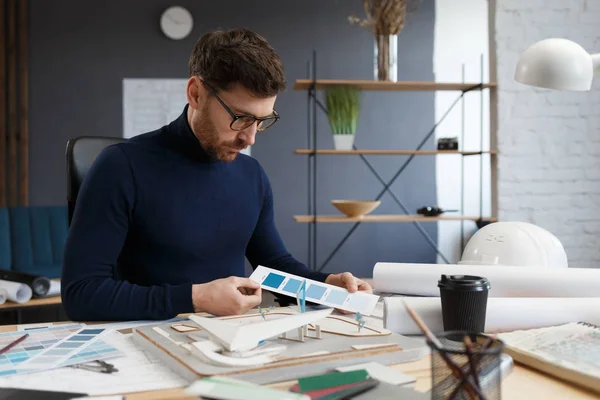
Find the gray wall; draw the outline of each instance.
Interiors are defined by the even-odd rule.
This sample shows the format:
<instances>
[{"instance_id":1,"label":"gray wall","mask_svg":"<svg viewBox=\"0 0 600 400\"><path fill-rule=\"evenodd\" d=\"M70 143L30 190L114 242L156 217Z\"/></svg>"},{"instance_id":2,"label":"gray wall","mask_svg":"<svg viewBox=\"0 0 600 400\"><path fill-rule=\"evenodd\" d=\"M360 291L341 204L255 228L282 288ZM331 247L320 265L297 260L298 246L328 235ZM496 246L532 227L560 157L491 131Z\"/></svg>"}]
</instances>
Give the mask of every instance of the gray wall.
<instances>
[{"instance_id":1,"label":"gray wall","mask_svg":"<svg viewBox=\"0 0 600 400\"><path fill-rule=\"evenodd\" d=\"M158 22L161 11L173 3L159 0L85 2L72 0L51 1L31 0L30 5L30 69L31 205L65 204L65 143L69 138L80 135L100 135L113 136L122 134L122 78L127 77L152 78L186 78L189 53L198 36L211 29L245 26L264 35L282 55L290 90L279 96L276 106L283 118L278 125L259 138L251 151L269 173L275 194L276 218L280 232L291 252L302 261L307 262L307 224L296 223L291 216L307 212L307 157L293 154L294 149L307 147L307 92L292 90L293 81L307 77L307 63L316 49L318 78L372 79L372 35L364 29L348 23L349 14L363 15L361 0L244 1L223 0L215 1L182 0L177 3L191 10L195 19L194 32L184 41L172 41L161 35ZM358 148L413 149L434 124L434 92L370 92L363 95L364 106L356 140ZM371 276L373 264L378 261L435 262L435 253L412 224L380 223L361 225L328 265L326 272L350 270L361 276ZM318 156L318 213L338 213L328 201L346 198L373 199L383 188L357 156ZM432 63L434 26L434 5L432 0L424 0L415 14L411 15L399 39L399 80L433 80ZM391 188L413 213L421 205L435 204L435 157L415 157ZM321 264L352 224L318 224L318 257ZM389 180L407 157L370 155L369 160L385 180ZM333 144L325 115L319 113L319 147L332 148ZM377 213L402 212L387 193ZM434 239L437 235L435 223L424 226Z\"/></svg>"}]
</instances>

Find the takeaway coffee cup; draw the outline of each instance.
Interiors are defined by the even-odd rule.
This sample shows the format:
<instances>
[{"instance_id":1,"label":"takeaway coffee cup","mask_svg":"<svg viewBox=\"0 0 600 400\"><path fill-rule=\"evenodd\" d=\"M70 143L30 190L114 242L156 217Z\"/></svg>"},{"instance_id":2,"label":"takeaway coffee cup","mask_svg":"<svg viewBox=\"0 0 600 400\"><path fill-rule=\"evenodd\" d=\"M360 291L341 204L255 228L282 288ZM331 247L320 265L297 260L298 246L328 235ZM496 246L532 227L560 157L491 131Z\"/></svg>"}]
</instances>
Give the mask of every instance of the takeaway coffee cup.
<instances>
[{"instance_id":1,"label":"takeaway coffee cup","mask_svg":"<svg viewBox=\"0 0 600 400\"><path fill-rule=\"evenodd\" d=\"M484 277L465 275L441 275L438 285L440 292L444 331L466 331L474 333L482 333L485 329L486 314L488 294L490 287L489 281Z\"/></svg>"}]
</instances>

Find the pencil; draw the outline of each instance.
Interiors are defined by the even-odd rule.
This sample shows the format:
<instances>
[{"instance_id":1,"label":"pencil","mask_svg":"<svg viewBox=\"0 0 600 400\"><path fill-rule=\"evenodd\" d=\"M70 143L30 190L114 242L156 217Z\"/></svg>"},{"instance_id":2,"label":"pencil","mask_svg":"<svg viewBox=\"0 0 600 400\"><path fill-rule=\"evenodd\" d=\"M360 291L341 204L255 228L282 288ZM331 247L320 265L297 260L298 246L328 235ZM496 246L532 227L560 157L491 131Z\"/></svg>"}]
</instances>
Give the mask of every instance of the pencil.
<instances>
[{"instance_id":1,"label":"pencil","mask_svg":"<svg viewBox=\"0 0 600 400\"><path fill-rule=\"evenodd\" d=\"M0 354L3 354L10 350L13 347L21 342L26 339L29 335L27 332L26 334L25 334L9 344L4 347L5 348L0 349Z\"/></svg>"}]
</instances>

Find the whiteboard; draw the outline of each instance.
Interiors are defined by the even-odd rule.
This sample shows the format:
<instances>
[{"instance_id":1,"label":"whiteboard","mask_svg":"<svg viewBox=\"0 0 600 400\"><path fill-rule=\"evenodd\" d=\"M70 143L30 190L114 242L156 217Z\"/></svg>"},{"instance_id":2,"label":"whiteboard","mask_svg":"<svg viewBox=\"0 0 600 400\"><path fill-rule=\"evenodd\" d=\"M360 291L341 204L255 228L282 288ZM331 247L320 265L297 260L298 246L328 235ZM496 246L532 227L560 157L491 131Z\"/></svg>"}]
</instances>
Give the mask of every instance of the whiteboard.
<instances>
[{"instance_id":1,"label":"whiteboard","mask_svg":"<svg viewBox=\"0 0 600 400\"><path fill-rule=\"evenodd\" d=\"M155 130L171 122L180 116L187 102L186 91L187 79L157 79L123 78L123 137L128 138ZM250 147L241 152L250 156Z\"/></svg>"}]
</instances>

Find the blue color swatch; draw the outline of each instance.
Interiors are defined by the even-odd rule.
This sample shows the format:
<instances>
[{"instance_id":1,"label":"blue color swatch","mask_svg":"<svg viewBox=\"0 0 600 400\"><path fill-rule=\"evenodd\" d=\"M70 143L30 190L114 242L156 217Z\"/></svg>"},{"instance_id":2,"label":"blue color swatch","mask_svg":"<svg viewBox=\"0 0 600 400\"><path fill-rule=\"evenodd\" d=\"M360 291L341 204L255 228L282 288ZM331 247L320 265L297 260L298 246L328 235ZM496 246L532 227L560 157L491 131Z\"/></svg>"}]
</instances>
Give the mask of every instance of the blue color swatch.
<instances>
[{"instance_id":1,"label":"blue color swatch","mask_svg":"<svg viewBox=\"0 0 600 400\"><path fill-rule=\"evenodd\" d=\"M266 286L274 288L278 288L281 283L285 280L285 276L273 273L269 273L269 274L262 284Z\"/></svg>"},{"instance_id":2,"label":"blue color swatch","mask_svg":"<svg viewBox=\"0 0 600 400\"><path fill-rule=\"evenodd\" d=\"M349 293L338 290L332 290L328 296L327 297L325 301L331 303L331 304L342 305L347 297Z\"/></svg>"},{"instance_id":3,"label":"blue color swatch","mask_svg":"<svg viewBox=\"0 0 600 400\"><path fill-rule=\"evenodd\" d=\"M302 282L301 281L296 279L290 278L282 290L288 292L295 294L297 293L300 286Z\"/></svg>"},{"instance_id":4,"label":"blue color swatch","mask_svg":"<svg viewBox=\"0 0 600 400\"><path fill-rule=\"evenodd\" d=\"M78 333L82 326L78 324L66 325L47 328L40 328L28 331L29 335L25 340L11 348L7 353L0 355L0 376L6 376L48 369L52 368L58 364L62 366L70 365L79 362L86 362L116 356L122 354L119 350L107 344L101 340L95 340L105 329L84 329ZM0 349L24 333L17 331L6 333L0 333ZM62 339L63 343L55 344Z\"/></svg>"},{"instance_id":5,"label":"blue color swatch","mask_svg":"<svg viewBox=\"0 0 600 400\"><path fill-rule=\"evenodd\" d=\"M92 339L96 337L91 335L87 336L79 335L74 335L67 340L70 341L87 341Z\"/></svg>"},{"instance_id":6,"label":"blue color swatch","mask_svg":"<svg viewBox=\"0 0 600 400\"><path fill-rule=\"evenodd\" d=\"M98 359L102 359L108 357L112 355L119 355L119 351L101 340L98 340L93 343L80 352L73 355L62 363L61 366L71 365L74 363L84 363L93 361Z\"/></svg>"},{"instance_id":7,"label":"blue color swatch","mask_svg":"<svg viewBox=\"0 0 600 400\"><path fill-rule=\"evenodd\" d=\"M66 341L57 345L58 348L75 348L79 347L85 343L79 342L72 342Z\"/></svg>"},{"instance_id":8,"label":"blue color swatch","mask_svg":"<svg viewBox=\"0 0 600 400\"><path fill-rule=\"evenodd\" d=\"M306 296L307 298L320 299L326 291L326 287L314 284L311 284L308 288L306 292Z\"/></svg>"},{"instance_id":9,"label":"blue color swatch","mask_svg":"<svg viewBox=\"0 0 600 400\"><path fill-rule=\"evenodd\" d=\"M105 330L103 329L86 329L79 332L79 334L84 335L97 335L103 332Z\"/></svg>"}]
</instances>

